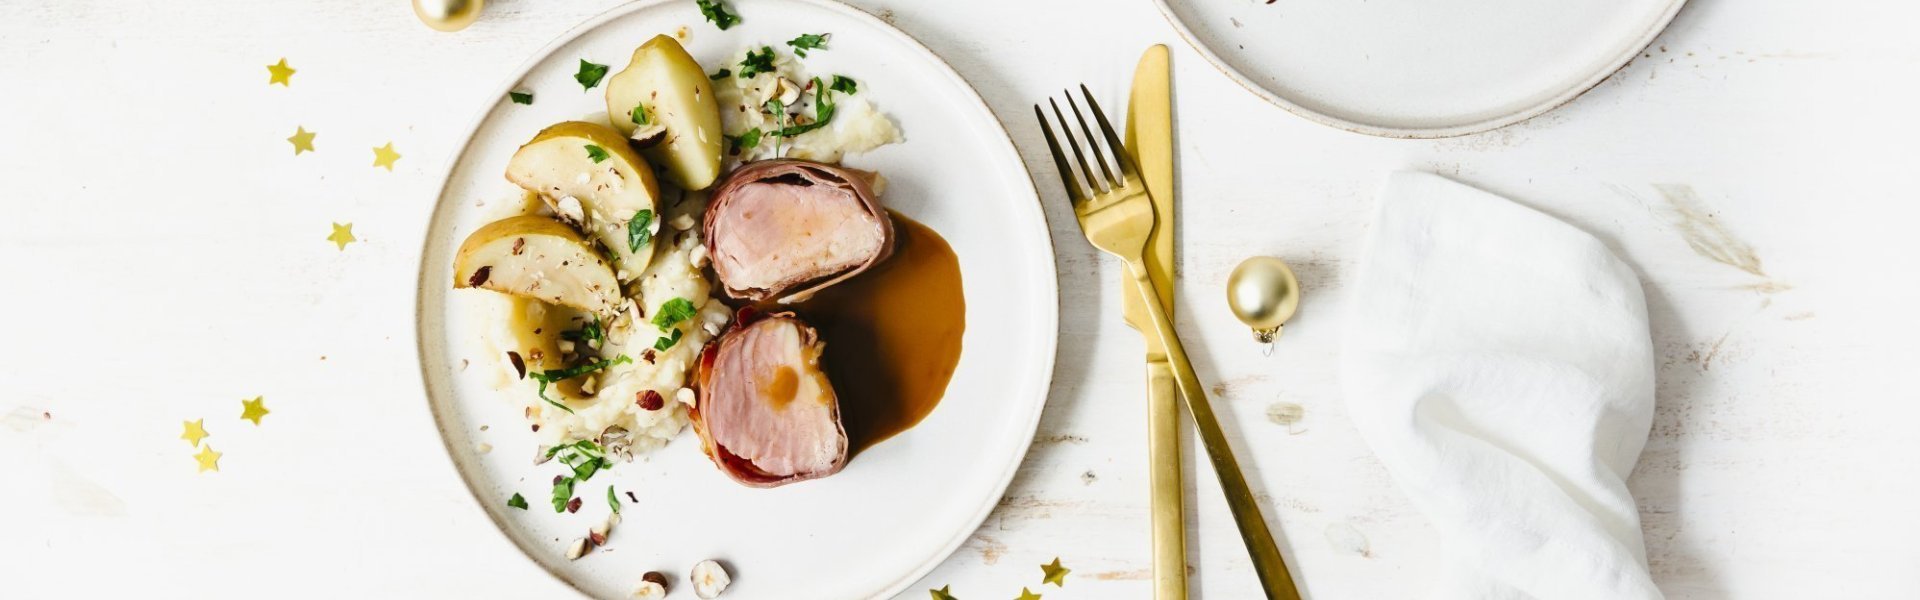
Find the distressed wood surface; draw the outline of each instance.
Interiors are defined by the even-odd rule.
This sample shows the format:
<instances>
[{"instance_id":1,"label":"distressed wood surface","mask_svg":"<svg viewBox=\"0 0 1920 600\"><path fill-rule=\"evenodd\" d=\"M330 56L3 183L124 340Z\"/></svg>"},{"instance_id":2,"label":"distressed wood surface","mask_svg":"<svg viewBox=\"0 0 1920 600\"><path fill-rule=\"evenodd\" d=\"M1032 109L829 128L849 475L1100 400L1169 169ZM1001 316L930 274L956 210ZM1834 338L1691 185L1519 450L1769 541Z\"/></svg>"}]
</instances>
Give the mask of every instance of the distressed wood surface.
<instances>
[{"instance_id":1,"label":"distressed wood surface","mask_svg":"<svg viewBox=\"0 0 1920 600\"><path fill-rule=\"evenodd\" d=\"M1592 231L1637 267L1647 290L1660 362L1658 408L1650 441L1633 477L1655 578L1670 598L1920 597L1920 520L1910 508L1920 494L1920 393L1909 374L1920 363L1915 221L1920 44L1909 30L1920 11L1902 3L1694 0L1644 56L1569 106L1501 131L1438 141L1379 140L1309 124L1240 90L1179 40L1148 1L936 2L858 0L939 52L980 90L1014 136L1044 194L1058 252L1062 316L1056 381L1032 451L999 508L958 552L903 597L948 584L959 599L1015 597L1055 555L1073 570L1064 588L1035 589L1050 598L1145 598L1149 565L1140 342L1119 320L1115 264L1080 241L1028 113L1029 103L1082 80L1119 112L1135 57L1150 42L1174 47L1180 209L1180 328L1298 575L1312 598L1418 598L1438 574L1444 550L1348 423L1333 370L1349 271L1386 171L1429 169L1510 197ZM418 25L404 2L73 1L0 3L0 175L11 182L0 229L0 281L7 281L0 341L0 576L13 598L93 591L164 597L550 597L567 593L492 531L444 458L416 382L411 311L420 232L452 145L491 89L543 44L613 0L498 0L470 31L441 35ZM1253 253L1281 256L1295 265L1307 293L1301 315L1272 356L1264 358L1226 310L1221 288L1232 265ZM1215 485L1188 439L1193 578L1197 598L1252 598L1256 583ZM224 473L195 477L177 422L206 416ZM288 165L284 138L298 125L317 132L319 152ZM237 421L238 399L260 394L274 412L260 428ZM265 86L262 67L286 56L297 70L293 90ZM323 240L329 221L353 222L360 242L341 253ZM391 140L403 157L393 174L368 168L369 149ZM1070 20L1098 26L1088 34L1061 36Z\"/></svg>"}]
</instances>

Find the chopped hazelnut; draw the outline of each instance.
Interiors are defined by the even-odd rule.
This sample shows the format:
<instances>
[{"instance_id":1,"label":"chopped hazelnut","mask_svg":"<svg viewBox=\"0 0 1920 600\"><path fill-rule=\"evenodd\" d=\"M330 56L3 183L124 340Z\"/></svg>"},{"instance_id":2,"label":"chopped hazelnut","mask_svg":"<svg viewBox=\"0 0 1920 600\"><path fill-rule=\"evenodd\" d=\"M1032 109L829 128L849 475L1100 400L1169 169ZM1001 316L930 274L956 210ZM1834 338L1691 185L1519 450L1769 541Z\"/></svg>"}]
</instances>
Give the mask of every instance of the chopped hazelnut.
<instances>
[{"instance_id":1,"label":"chopped hazelnut","mask_svg":"<svg viewBox=\"0 0 1920 600\"><path fill-rule=\"evenodd\" d=\"M658 600L666 597L667 591L667 581L665 576L656 571L650 571L642 576L642 580L631 594L633 598L645 600Z\"/></svg>"},{"instance_id":2,"label":"chopped hazelnut","mask_svg":"<svg viewBox=\"0 0 1920 600\"><path fill-rule=\"evenodd\" d=\"M637 404L643 409L649 411L657 411L664 407L664 398L656 391L652 389L647 389L637 393Z\"/></svg>"},{"instance_id":3,"label":"chopped hazelnut","mask_svg":"<svg viewBox=\"0 0 1920 600\"><path fill-rule=\"evenodd\" d=\"M718 597L730 584L730 577L726 570L717 562L713 560L704 560L695 565L689 575L697 597L707 600L711 600Z\"/></svg>"},{"instance_id":4,"label":"chopped hazelnut","mask_svg":"<svg viewBox=\"0 0 1920 600\"><path fill-rule=\"evenodd\" d=\"M590 548L591 541L586 538L578 538L571 543L566 552L566 557L570 560L576 560L582 557Z\"/></svg>"}]
</instances>

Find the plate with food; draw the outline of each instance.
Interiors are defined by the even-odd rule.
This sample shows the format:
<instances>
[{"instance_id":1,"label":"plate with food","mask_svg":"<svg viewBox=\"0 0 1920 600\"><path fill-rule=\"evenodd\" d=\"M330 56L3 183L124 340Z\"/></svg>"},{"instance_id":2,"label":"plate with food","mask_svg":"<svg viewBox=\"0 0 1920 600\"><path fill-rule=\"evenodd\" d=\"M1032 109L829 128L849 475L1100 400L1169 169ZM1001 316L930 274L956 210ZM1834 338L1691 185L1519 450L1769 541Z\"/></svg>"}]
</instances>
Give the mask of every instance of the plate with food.
<instances>
[{"instance_id":1,"label":"plate with food","mask_svg":"<svg viewBox=\"0 0 1920 600\"><path fill-rule=\"evenodd\" d=\"M1272 0L1154 0L1173 27L1225 75L1266 100L1309 119L1346 130L1387 137L1430 138L1470 134L1524 121L1573 100L1639 55L1669 23L1686 0L1570 0L1550 3L1525 0L1374 0L1366 2L1276 2Z\"/></svg>"},{"instance_id":2,"label":"plate with food","mask_svg":"<svg viewBox=\"0 0 1920 600\"><path fill-rule=\"evenodd\" d=\"M973 89L932 52L879 18L829 0L674 1L630 3L590 20L536 54L489 102L450 165L425 240L418 292L418 341L427 398L454 464L493 523L537 564L588 595L824 599L882 597L902 591L957 548L997 504L1032 439L1051 379L1058 304L1051 244L1032 181L1005 131Z\"/></svg>"}]
</instances>

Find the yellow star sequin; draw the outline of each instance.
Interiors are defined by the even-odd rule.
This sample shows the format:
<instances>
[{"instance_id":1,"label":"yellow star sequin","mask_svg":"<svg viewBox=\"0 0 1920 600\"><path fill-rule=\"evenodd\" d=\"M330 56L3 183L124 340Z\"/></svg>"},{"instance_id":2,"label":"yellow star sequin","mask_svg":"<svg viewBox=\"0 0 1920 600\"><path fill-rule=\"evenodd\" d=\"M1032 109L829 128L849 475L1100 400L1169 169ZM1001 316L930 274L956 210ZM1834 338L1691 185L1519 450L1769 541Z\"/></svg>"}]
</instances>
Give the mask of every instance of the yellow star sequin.
<instances>
[{"instance_id":1,"label":"yellow star sequin","mask_svg":"<svg viewBox=\"0 0 1920 600\"><path fill-rule=\"evenodd\" d=\"M1030 592L1027 588L1023 587L1021 595L1015 600L1041 600L1041 595Z\"/></svg>"},{"instance_id":2,"label":"yellow star sequin","mask_svg":"<svg viewBox=\"0 0 1920 600\"><path fill-rule=\"evenodd\" d=\"M209 435L204 429L203 424L204 419L192 421L183 421L183 433L180 437L188 442L193 446L198 447L201 440Z\"/></svg>"},{"instance_id":3,"label":"yellow star sequin","mask_svg":"<svg viewBox=\"0 0 1920 600\"><path fill-rule=\"evenodd\" d=\"M265 67L270 71L270 85L275 84L290 87L290 78L297 71L287 65L286 59L281 58L277 64Z\"/></svg>"},{"instance_id":4,"label":"yellow star sequin","mask_svg":"<svg viewBox=\"0 0 1920 600\"><path fill-rule=\"evenodd\" d=\"M1062 566L1058 557L1056 557L1051 564L1041 565L1044 575L1043 584L1052 583L1059 587L1064 587L1064 578L1071 570Z\"/></svg>"},{"instance_id":5,"label":"yellow star sequin","mask_svg":"<svg viewBox=\"0 0 1920 600\"><path fill-rule=\"evenodd\" d=\"M949 593L950 585L949 585L939 589L930 589L931 599L934 600L958 600Z\"/></svg>"},{"instance_id":6,"label":"yellow star sequin","mask_svg":"<svg viewBox=\"0 0 1920 600\"><path fill-rule=\"evenodd\" d=\"M223 453L215 452L209 445L202 447L202 450L194 456L198 463L198 472L215 471L219 470L218 462Z\"/></svg>"},{"instance_id":7,"label":"yellow star sequin","mask_svg":"<svg viewBox=\"0 0 1920 600\"><path fill-rule=\"evenodd\" d=\"M383 167L392 172L395 161L401 158L400 154L394 151L392 143L388 142L385 146L373 148L375 159L373 165L375 167Z\"/></svg>"},{"instance_id":8,"label":"yellow star sequin","mask_svg":"<svg viewBox=\"0 0 1920 600\"><path fill-rule=\"evenodd\" d=\"M352 224L333 223L333 228L332 232L326 239L337 244L339 250L343 251L347 244L357 240L352 233Z\"/></svg>"},{"instance_id":9,"label":"yellow star sequin","mask_svg":"<svg viewBox=\"0 0 1920 600\"><path fill-rule=\"evenodd\" d=\"M243 412L240 418L252 421L257 427L260 423L260 418L268 414L270 411L264 407L263 397L257 396L256 398L243 400Z\"/></svg>"},{"instance_id":10,"label":"yellow star sequin","mask_svg":"<svg viewBox=\"0 0 1920 600\"><path fill-rule=\"evenodd\" d=\"M314 151L313 140L317 133L305 131L303 127L297 127L296 133L287 139L294 147L296 156L307 151Z\"/></svg>"}]
</instances>

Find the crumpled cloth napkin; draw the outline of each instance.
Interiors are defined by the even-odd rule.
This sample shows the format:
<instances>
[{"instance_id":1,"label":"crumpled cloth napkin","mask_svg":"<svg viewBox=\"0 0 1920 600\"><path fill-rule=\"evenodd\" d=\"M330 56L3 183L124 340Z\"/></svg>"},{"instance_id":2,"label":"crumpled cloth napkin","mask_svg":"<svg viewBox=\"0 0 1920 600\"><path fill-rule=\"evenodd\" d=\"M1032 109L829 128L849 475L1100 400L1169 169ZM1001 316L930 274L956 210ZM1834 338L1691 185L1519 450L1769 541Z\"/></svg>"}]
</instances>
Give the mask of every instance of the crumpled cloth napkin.
<instances>
[{"instance_id":1,"label":"crumpled cloth napkin","mask_svg":"<svg viewBox=\"0 0 1920 600\"><path fill-rule=\"evenodd\" d=\"M1448 563L1433 597L1488 599L1660 599L1647 570L1636 505L1624 483L1647 439L1654 405L1654 363L1643 293L1634 272L1589 233L1505 199L1428 173L1393 173L1383 191L1348 315L1340 373L1351 418L1393 477L1443 537Z\"/></svg>"}]
</instances>

